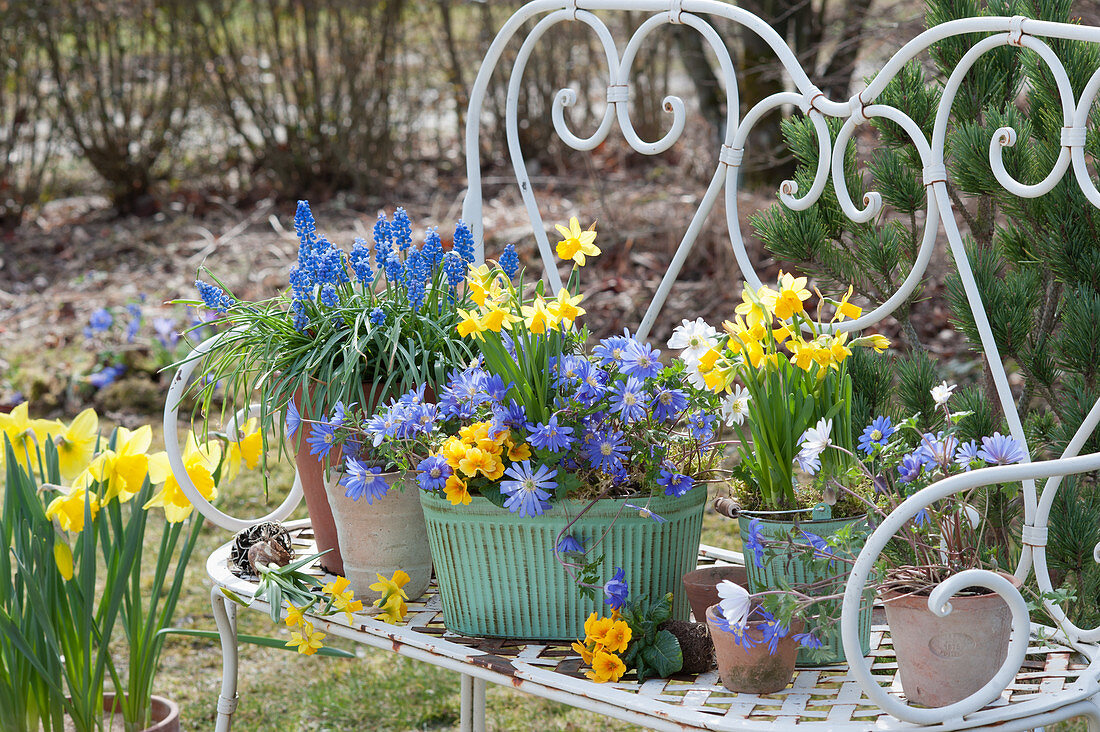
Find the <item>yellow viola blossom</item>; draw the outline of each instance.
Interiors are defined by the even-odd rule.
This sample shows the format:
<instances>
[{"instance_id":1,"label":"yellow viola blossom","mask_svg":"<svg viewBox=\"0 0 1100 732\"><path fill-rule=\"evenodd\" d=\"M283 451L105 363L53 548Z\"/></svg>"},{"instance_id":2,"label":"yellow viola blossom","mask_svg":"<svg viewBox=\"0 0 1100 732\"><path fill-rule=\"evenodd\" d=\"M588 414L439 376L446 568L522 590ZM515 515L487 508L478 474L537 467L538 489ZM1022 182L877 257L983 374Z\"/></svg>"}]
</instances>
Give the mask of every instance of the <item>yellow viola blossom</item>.
<instances>
[{"instance_id":1,"label":"yellow viola blossom","mask_svg":"<svg viewBox=\"0 0 1100 732\"><path fill-rule=\"evenodd\" d=\"M597 256L602 252L594 243L597 237L594 227L595 223L590 226L588 230L582 230L577 217L572 217L569 222L569 226L556 225L556 229L563 238L556 246L556 251L559 257L564 260L572 260L578 265L583 267L586 263L586 256Z\"/></svg>"},{"instance_id":2,"label":"yellow viola blossom","mask_svg":"<svg viewBox=\"0 0 1100 732\"><path fill-rule=\"evenodd\" d=\"M55 498L48 504L45 514L48 519L57 521L63 531L81 532L85 524L85 510L86 504L90 511L90 515L93 521L100 507L97 495L84 489L73 489Z\"/></svg>"},{"instance_id":3,"label":"yellow viola blossom","mask_svg":"<svg viewBox=\"0 0 1100 732\"><path fill-rule=\"evenodd\" d=\"M568 289L562 288L555 299L549 302L547 307L552 316L565 324L566 328L572 327L574 321L581 315L585 314L585 309L578 307L583 298L583 294L578 294L575 296L570 296Z\"/></svg>"},{"instance_id":4,"label":"yellow viola blossom","mask_svg":"<svg viewBox=\"0 0 1100 732\"><path fill-rule=\"evenodd\" d=\"M584 624L584 629L587 643L603 644L605 635L611 628L614 622L611 618L600 618L596 612L592 612L586 620Z\"/></svg>"},{"instance_id":5,"label":"yellow viola blossom","mask_svg":"<svg viewBox=\"0 0 1100 732\"><path fill-rule=\"evenodd\" d=\"M310 623L306 622L301 625L298 630L292 633L291 640L286 643L286 647L296 647L298 652L303 655L313 655L323 647L322 639L326 637L326 633L319 631L315 631L314 626Z\"/></svg>"},{"instance_id":6,"label":"yellow viola blossom","mask_svg":"<svg viewBox=\"0 0 1100 732\"><path fill-rule=\"evenodd\" d=\"M447 499L454 505L468 505L472 500L471 494L469 493L466 481L453 474L447 478L444 488L444 492Z\"/></svg>"},{"instance_id":7,"label":"yellow viola blossom","mask_svg":"<svg viewBox=\"0 0 1100 732\"><path fill-rule=\"evenodd\" d=\"M213 478L213 474L220 460L220 450L215 443L207 443L199 447L193 433L189 433L188 439L183 456L184 467L192 482L201 495L209 501L215 500L217 491ZM185 520L192 512L193 506L179 485L174 474L170 473L160 491L145 504L144 508L159 506L164 509L167 522L175 523Z\"/></svg>"},{"instance_id":8,"label":"yellow viola blossom","mask_svg":"<svg viewBox=\"0 0 1100 732\"><path fill-rule=\"evenodd\" d=\"M602 683L618 681L626 671L625 663L616 655L605 651L597 651L592 655L591 670L584 672L587 678L598 683Z\"/></svg>"},{"instance_id":9,"label":"yellow viola blossom","mask_svg":"<svg viewBox=\"0 0 1100 732\"><path fill-rule=\"evenodd\" d=\"M338 612L343 612L349 624L353 623L353 613L362 611L363 605L361 601L354 599L354 593L349 587L349 582L346 578L341 576L335 580L324 585L321 590L333 597L333 605Z\"/></svg>"},{"instance_id":10,"label":"yellow viola blossom","mask_svg":"<svg viewBox=\"0 0 1100 732\"><path fill-rule=\"evenodd\" d=\"M458 470L460 462L465 456L468 445L463 442L458 436L453 436L446 440L440 449L440 453L444 458L453 470Z\"/></svg>"},{"instance_id":11,"label":"yellow viola blossom","mask_svg":"<svg viewBox=\"0 0 1100 732\"><path fill-rule=\"evenodd\" d=\"M94 409L88 408L78 414L68 426L58 423L58 430L53 439L58 455L60 473L63 480L69 482L78 476L88 465L93 457L98 438L98 417Z\"/></svg>"}]
</instances>

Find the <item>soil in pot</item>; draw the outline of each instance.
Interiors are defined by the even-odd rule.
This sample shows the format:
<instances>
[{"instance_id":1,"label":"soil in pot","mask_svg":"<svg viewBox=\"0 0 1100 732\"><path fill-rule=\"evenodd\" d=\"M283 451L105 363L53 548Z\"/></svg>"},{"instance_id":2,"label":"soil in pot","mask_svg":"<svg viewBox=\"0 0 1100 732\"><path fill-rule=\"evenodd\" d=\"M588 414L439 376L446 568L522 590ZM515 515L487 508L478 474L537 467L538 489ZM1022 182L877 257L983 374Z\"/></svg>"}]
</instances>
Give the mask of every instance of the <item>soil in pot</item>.
<instances>
[{"instance_id":1,"label":"soil in pot","mask_svg":"<svg viewBox=\"0 0 1100 732\"><path fill-rule=\"evenodd\" d=\"M931 707L942 707L964 699L984 686L998 671L1006 658L1011 632L1011 614L1008 605L999 595L975 587L975 593L957 595L950 600L952 612L940 619L928 609L928 595L887 592L883 597L903 690L910 703ZM1008 575L1003 575L1018 587L1019 581Z\"/></svg>"},{"instance_id":2,"label":"soil in pot","mask_svg":"<svg viewBox=\"0 0 1100 732\"><path fill-rule=\"evenodd\" d=\"M706 610L711 606L717 604L720 600L717 590L717 585L726 580L747 588L747 569L741 566L729 565L716 565L696 569L685 574L682 579L682 584L696 622L705 623Z\"/></svg>"},{"instance_id":3,"label":"soil in pot","mask_svg":"<svg viewBox=\"0 0 1100 732\"><path fill-rule=\"evenodd\" d=\"M707 609L706 619L714 646L720 680L725 687L735 692L762 694L774 693L786 688L794 675L795 663L799 645L792 637L802 631L803 624L800 620L793 622L787 636L779 641L775 655L770 653L768 645L763 642L762 622L750 621L746 634L756 644L748 650L739 644L733 634L719 626L718 604Z\"/></svg>"},{"instance_id":4,"label":"soil in pot","mask_svg":"<svg viewBox=\"0 0 1100 732\"><path fill-rule=\"evenodd\" d=\"M702 623L677 620L668 620L659 627L667 630L676 637L681 649L683 662L681 672L685 674L700 674L715 668L714 647L706 624Z\"/></svg>"}]
</instances>

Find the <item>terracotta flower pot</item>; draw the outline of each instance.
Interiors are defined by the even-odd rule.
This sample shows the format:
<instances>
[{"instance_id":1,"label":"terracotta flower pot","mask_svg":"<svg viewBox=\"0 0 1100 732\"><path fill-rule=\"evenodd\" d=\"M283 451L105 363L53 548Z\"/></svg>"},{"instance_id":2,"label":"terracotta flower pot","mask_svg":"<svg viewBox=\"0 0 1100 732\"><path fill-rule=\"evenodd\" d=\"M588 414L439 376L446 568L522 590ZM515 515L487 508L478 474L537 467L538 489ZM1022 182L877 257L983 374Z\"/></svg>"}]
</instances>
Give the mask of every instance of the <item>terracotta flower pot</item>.
<instances>
[{"instance_id":1,"label":"terracotta flower pot","mask_svg":"<svg viewBox=\"0 0 1100 732\"><path fill-rule=\"evenodd\" d=\"M683 575L682 584L696 622L705 622L706 611L709 607L718 603L720 599L717 590L717 585L726 580L747 588L747 569L741 566L729 565L717 565L696 569Z\"/></svg>"},{"instance_id":2,"label":"terracotta flower pot","mask_svg":"<svg viewBox=\"0 0 1100 732\"><path fill-rule=\"evenodd\" d=\"M150 726L146 727L142 732L180 732L180 713L179 706L171 700L154 695L151 698L151 719ZM110 732L117 730L122 730L124 726L120 704L116 702L116 694L108 692L103 694L104 709L111 712L110 724L105 728Z\"/></svg>"},{"instance_id":3,"label":"terracotta flower pot","mask_svg":"<svg viewBox=\"0 0 1100 732\"><path fill-rule=\"evenodd\" d=\"M1011 614L1007 603L996 593L957 595L950 600L952 611L944 618L937 617L928 608L928 596L890 592L882 595L897 661L902 688L909 702L929 707L942 707L961 700L983 687L996 673L1006 658L1011 632ZM1009 575L1003 575L1019 588L1019 580Z\"/></svg>"},{"instance_id":4,"label":"terracotta flower pot","mask_svg":"<svg viewBox=\"0 0 1100 732\"><path fill-rule=\"evenodd\" d=\"M749 621L746 633L756 645L749 649L743 648L732 633L719 626L720 618L717 603L706 610L706 620L714 646L719 675L723 685L728 689L735 692L761 694L778 692L789 684L794 674L796 657L799 645L792 637L804 628L801 620L793 621L788 635L779 641L777 651L774 655L770 653L767 644L763 643L762 621Z\"/></svg>"},{"instance_id":5,"label":"terracotta flower pot","mask_svg":"<svg viewBox=\"0 0 1100 732\"><path fill-rule=\"evenodd\" d=\"M325 481L325 468L339 468L342 461L342 451L335 447L325 460L319 460L317 456L311 455L308 440L310 425L303 423L294 438L295 459L318 551L322 552L329 550L320 561L321 568L333 574L345 575L343 555ZM381 386L366 384L363 388L376 406L387 400ZM300 388L294 395L294 404L300 407L303 401ZM429 388L425 390L425 399L431 401L435 399L435 393ZM333 405L325 405L326 410Z\"/></svg>"},{"instance_id":6,"label":"terracotta flower pot","mask_svg":"<svg viewBox=\"0 0 1100 732\"><path fill-rule=\"evenodd\" d=\"M343 574L348 580L356 598L368 605L381 595L368 587L377 580L378 573L389 579L396 570L404 570L411 579L404 589L410 600L420 597L427 589L432 573L432 560L418 486L411 475L400 473L382 473L391 487L384 497L376 499L369 505L364 497L357 501L345 496L345 488L337 482L342 475L334 471L328 487L328 500L335 522L335 528L343 554Z\"/></svg>"}]
</instances>

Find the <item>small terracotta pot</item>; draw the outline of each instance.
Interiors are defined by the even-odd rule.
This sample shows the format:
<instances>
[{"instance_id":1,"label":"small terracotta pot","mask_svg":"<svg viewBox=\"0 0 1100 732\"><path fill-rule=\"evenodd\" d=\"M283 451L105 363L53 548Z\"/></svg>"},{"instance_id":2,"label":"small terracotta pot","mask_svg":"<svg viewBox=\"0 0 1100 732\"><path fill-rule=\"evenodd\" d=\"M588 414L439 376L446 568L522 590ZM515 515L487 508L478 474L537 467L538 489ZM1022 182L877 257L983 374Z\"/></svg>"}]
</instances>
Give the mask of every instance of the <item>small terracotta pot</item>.
<instances>
[{"instance_id":1,"label":"small terracotta pot","mask_svg":"<svg viewBox=\"0 0 1100 732\"><path fill-rule=\"evenodd\" d=\"M391 487L385 496L368 504L364 498L357 501L345 496L345 488L337 482L342 475L334 471L329 485L328 502L332 510L339 542L343 550L343 572L356 596L367 605L380 597L380 593L369 589L369 585L376 582L378 573L389 579L397 569L406 572L411 579L403 589L410 600L415 600L427 590L432 572L432 562L427 531L419 494L420 490L411 474L382 473Z\"/></svg>"},{"instance_id":2,"label":"small terracotta pot","mask_svg":"<svg viewBox=\"0 0 1100 732\"><path fill-rule=\"evenodd\" d=\"M723 581L728 580L743 587L747 587L747 570L744 566L726 565L716 565L696 569L683 575L682 584L696 622L705 622L707 608L718 603L720 599L717 590L717 585Z\"/></svg>"},{"instance_id":3,"label":"small terracotta pot","mask_svg":"<svg viewBox=\"0 0 1100 732\"><path fill-rule=\"evenodd\" d=\"M749 621L746 633L757 645L747 650L737 643L735 635L719 626L718 604L707 608L706 619L714 646L720 679L726 688L735 692L761 694L775 693L785 688L790 682L794 674L796 657L799 645L792 637L802 631L803 624L801 620L793 621L788 635L779 641L777 651L774 655L770 654L768 646L763 643L763 622Z\"/></svg>"},{"instance_id":4,"label":"small terracotta pot","mask_svg":"<svg viewBox=\"0 0 1100 732\"><path fill-rule=\"evenodd\" d=\"M928 707L942 707L964 699L984 686L997 672L1006 658L1011 632L1011 613L1007 604L998 594L957 595L949 600L953 610L944 618L937 617L928 608L928 595L904 594L896 591L882 595L897 661L902 688L909 702ZM1021 584L1015 577L1001 573L1017 587Z\"/></svg>"},{"instance_id":5,"label":"small terracotta pot","mask_svg":"<svg viewBox=\"0 0 1100 732\"><path fill-rule=\"evenodd\" d=\"M179 706L171 700L153 694L151 698L151 724L142 731L145 732L180 732L180 713ZM113 714L108 730L123 729L121 705L116 702L116 694L108 692L103 694L104 709Z\"/></svg>"}]
</instances>

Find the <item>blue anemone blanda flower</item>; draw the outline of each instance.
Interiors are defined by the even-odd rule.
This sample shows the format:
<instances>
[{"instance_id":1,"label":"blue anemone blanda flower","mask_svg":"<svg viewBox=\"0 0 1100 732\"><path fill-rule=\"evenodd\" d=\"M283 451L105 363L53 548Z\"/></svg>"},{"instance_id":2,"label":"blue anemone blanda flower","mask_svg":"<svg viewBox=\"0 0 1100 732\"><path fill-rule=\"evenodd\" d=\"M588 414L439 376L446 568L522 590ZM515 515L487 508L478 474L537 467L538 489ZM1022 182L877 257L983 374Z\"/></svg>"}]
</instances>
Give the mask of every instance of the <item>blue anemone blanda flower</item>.
<instances>
[{"instance_id":1,"label":"blue anemone blanda flower","mask_svg":"<svg viewBox=\"0 0 1100 732\"><path fill-rule=\"evenodd\" d=\"M614 610L621 610L627 599L629 594L629 588L625 578L624 570L620 567L616 567L612 579L607 582L604 587L605 598L604 602Z\"/></svg>"},{"instance_id":2,"label":"blue anemone blanda flower","mask_svg":"<svg viewBox=\"0 0 1100 732\"><path fill-rule=\"evenodd\" d=\"M573 427L558 424L557 414L551 416L548 422L534 425L528 425L529 436L528 440L530 444L539 449L549 450L553 452L564 452L570 447L573 441Z\"/></svg>"},{"instance_id":3,"label":"blue anemone blanda flower","mask_svg":"<svg viewBox=\"0 0 1100 732\"><path fill-rule=\"evenodd\" d=\"M557 473L557 469L551 469L544 465L540 465L537 470L533 471L529 460L525 460L521 463L513 464L505 470L505 475L513 480L501 480L500 487L502 493L508 497L503 505L511 512L518 513L522 517L540 515L550 507L549 499L552 491L557 488L557 483L554 479Z\"/></svg>"},{"instance_id":4,"label":"blue anemone blanda flower","mask_svg":"<svg viewBox=\"0 0 1100 732\"><path fill-rule=\"evenodd\" d=\"M368 504L372 504L375 499L380 499L385 496L390 487L386 480L381 474L382 468L378 466L370 466L356 458L348 457L345 462L345 476L340 480L340 484L346 486L345 496L356 501L365 497Z\"/></svg>"},{"instance_id":5,"label":"blue anemone blanda flower","mask_svg":"<svg viewBox=\"0 0 1100 732\"><path fill-rule=\"evenodd\" d=\"M888 440L896 431L896 429L888 416L880 416L873 420L871 424L866 427L859 440L859 448L869 455L874 451L876 445L885 446Z\"/></svg>"},{"instance_id":6,"label":"blue anemone blanda flower","mask_svg":"<svg viewBox=\"0 0 1100 732\"><path fill-rule=\"evenodd\" d=\"M418 475L417 479L421 489L430 491L443 489L447 480L452 474L453 470L442 455L435 455L422 460L417 466Z\"/></svg>"},{"instance_id":7,"label":"blue anemone blanda flower","mask_svg":"<svg viewBox=\"0 0 1100 732\"><path fill-rule=\"evenodd\" d=\"M995 465L1004 465L1024 462L1027 458L1027 454L1018 442L1013 437L995 432L993 436L982 438L982 449L978 451L977 456L989 463Z\"/></svg>"}]
</instances>

